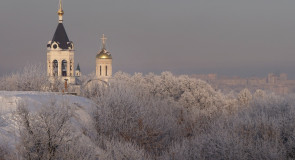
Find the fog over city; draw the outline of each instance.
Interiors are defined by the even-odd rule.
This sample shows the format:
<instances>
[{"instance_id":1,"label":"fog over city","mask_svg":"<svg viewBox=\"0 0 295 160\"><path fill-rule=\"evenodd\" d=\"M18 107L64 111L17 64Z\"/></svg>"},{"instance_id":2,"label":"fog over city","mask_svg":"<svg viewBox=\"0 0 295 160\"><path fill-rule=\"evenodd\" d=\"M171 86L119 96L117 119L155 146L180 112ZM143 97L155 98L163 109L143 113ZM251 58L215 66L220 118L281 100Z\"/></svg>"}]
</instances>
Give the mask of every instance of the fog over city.
<instances>
[{"instance_id":1,"label":"fog over city","mask_svg":"<svg viewBox=\"0 0 295 160\"><path fill-rule=\"evenodd\" d=\"M63 0L64 16L64 25L70 40L75 43L75 66L79 63L83 74L87 74L95 71L95 57L100 48L100 38L103 33L108 37L107 48L112 53L114 73L120 70L129 73L139 72L146 73L153 72L158 74L164 71L170 71L175 74L202 74L215 73L219 75L248 77L253 76L265 76L269 73L287 73L289 78L295 79L295 17L295 0L250 0L246 1L226 0L159 0L102 0L98 1L90 0L79 1L75 0ZM33 0L11 0L0 2L0 76L14 72L29 64L46 64L46 43L51 40L58 23L58 18L56 12L58 8L58 0L45 1Z\"/></svg>"}]
</instances>

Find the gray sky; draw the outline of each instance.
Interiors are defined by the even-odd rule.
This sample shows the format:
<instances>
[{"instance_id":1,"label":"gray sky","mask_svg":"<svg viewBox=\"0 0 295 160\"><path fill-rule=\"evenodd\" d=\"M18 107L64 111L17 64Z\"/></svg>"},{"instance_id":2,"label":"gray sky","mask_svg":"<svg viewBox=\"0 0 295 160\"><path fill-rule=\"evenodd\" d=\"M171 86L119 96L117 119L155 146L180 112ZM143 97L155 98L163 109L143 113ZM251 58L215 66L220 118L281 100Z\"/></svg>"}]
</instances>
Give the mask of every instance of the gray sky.
<instances>
[{"instance_id":1,"label":"gray sky","mask_svg":"<svg viewBox=\"0 0 295 160\"><path fill-rule=\"evenodd\" d=\"M104 33L108 37L107 46L113 57L113 64L114 72L121 70L128 73L141 72L145 73L152 72L159 73L163 71L170 71L176 74L191 74L214 73L232 76L265 76L270 72L287 72L290 78L295 78L295 0L289 0L98 0L63 0L64 10L64 23L69 39L75 43L75 64L80 63L82 73L87 74L95 70L95 57L100 47L100 36ZM46 63L46 43L51 40L58 23L58 17L56 13L58 8L58 0L1 0L0 5L0 76L20 69L30 63Z\"/></svg>"}]
</instances>

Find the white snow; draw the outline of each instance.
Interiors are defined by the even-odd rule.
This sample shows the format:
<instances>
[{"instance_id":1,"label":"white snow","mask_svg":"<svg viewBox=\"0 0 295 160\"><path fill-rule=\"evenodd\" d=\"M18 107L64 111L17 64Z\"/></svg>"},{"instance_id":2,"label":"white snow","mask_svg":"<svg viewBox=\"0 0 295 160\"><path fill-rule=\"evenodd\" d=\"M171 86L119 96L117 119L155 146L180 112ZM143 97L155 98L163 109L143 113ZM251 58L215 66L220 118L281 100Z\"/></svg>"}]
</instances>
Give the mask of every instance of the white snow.
<instances>
[{"instance_id":1,"label":"white snow","mask_svg":"<svg viewBox=\"0 0 295 160\"><path fill-rule=\"evenodd\" d=\"M14 112L16 111L18 103L23 103L27 105L30 111L31 112L35 112L39 110L42 106L51 102L54 100L58 103L62 103L66 102L69 106L74 107L75 113L74 119L75 120L71 121L73 125L76 129L77 134L82 135L82 128L92 128L87 126L92 126L90 115L92 111L92 108L97 105L90 100L82 97L68 95L64 95L60 93L33 92L13 91L0 91L0 142L7 142L7 144L14 148L18 141L19 133L18 135L19 127L16 122Z\"/></svg>"}]
</instances>

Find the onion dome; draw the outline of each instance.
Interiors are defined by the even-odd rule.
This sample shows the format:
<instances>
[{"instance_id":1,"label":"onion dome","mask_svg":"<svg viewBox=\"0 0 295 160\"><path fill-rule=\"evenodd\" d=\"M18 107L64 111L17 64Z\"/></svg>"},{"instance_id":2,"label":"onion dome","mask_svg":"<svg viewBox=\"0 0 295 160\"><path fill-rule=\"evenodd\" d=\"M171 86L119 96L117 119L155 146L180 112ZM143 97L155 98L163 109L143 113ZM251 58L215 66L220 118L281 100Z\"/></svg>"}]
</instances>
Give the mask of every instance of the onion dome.
<instances>
[{"instance_id":1,"label":"onion dome","mask_svg":"<svg viewBox=\"0 0 295 160\"><path fill-rule=\"evenodd\" d=\"M104 33L102 39L101 37L102 43L102 50L97 54L96 58L99 59L112 59L112 58L111 54L105 49L106 44L105 46L106 43L105 42L107 38L104 36Z\"/></svg>"},{"instance_id":2,"label":"onion dome","mask_svg":"<svg viewBox=\"0 0 295 160\"><path fill-rule=\"evenodd\" d=\"M96 58L101 59L112 59L112 57L110 53L105 49L102 49L100 53L97 54Z\"/></svg>"}]
</instances>

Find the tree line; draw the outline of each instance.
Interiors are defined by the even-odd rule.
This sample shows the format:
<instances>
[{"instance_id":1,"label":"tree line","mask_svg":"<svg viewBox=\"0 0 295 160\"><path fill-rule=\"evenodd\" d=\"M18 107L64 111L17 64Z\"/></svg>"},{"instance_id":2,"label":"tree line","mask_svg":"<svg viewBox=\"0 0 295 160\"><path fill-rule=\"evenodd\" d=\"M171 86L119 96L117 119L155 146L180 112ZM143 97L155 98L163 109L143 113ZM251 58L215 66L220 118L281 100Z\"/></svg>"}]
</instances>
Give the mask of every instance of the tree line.
<instances>
[{"instance_id":1,"label":"tree line","mask_svg":"<svg viewBox=\"0 0 295 160\"><path fill-rule=\"evenodd\" d=\"M20 129L20 140L15 152L6 147L4 143L0 144L0 159L16 159L16 155L23 159L135 159L161 159L165 160L194 159L214 160L219 159L295 159L295 134L294 129L295 113L294 96L290 95L283 97L259 90L252 94L247 88L238 93L225 94L213 88L207 83L201 80L193 79L186 75L176 76L169 72L164 72L158 75L152 73L145 75L138 73L131 75L118 71L106 84L98 82L80 86L81 96L92 100L96 104L91 113L92 123L85 127L81 135L74 135L73 117L76 113L69 104L65 103L61 105L54 102L42 105L40 111L32 113L26 104L20 104L15 112ZM36 91L57 92L63 89L62 82L51 84L48 80L41 67L29 66L21 72L2 77L0 81L0 90L17 91ZM81 78L82 84L89 80L89 75ZM84 138L91 139L91 143Z\"/></svg>"}]
</instances>

